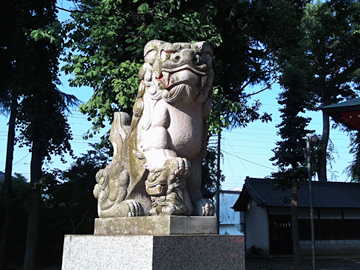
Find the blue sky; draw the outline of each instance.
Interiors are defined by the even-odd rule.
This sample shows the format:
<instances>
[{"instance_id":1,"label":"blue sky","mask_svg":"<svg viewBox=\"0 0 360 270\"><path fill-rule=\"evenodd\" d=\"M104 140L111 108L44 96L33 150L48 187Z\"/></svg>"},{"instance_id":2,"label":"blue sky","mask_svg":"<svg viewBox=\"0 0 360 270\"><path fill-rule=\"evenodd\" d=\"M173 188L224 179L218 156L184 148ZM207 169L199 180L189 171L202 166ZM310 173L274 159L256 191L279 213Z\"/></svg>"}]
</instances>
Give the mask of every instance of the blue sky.
<instances>
[{"instance_id":1,"label":"blue sky","mask_svg":"<svg viewBox=\"0 0 360 270\"><path fill-rule=\"evenodd\" d=\"M259 121L249 124L246 128L240 129L235 129L229 132L225 132L222 142L224 157L222 168L226 176L226 180L223 186L226 189L232 189L238 186L242 186L246 176L255 177L264 177L269 175L273 172L277 171L277 167L273 166L269 159L274 156L272 151L276 146L276 142L281 139L277 134L278 130L276 127L281 121L279 109L281 108L277 103L276 99L280 90L279 86L274 86L272 90L266 91L258 95L254 96L254 99L259 99L263 105L261 110L266 111L272 114L273 121L268 123L262 123ZM334 160L332 167L328 166L328 181L344 181L348 180L344 170L352 159L352 156L348 153L349 139L347 134L333 128L330 132L330 138L335 147ZM322 112L309 112L304 115L312 118L309 129L314 130L317 135L322 133Z\"/></svg>"},{"instance_id":2,"label":"blue sky","mask_svg":"<svg viewBox=\"0 0 360 270\"><path fill-rule=\"evenodd\" d=\"M273 117L273 121L269 123L262 123L259 121L249 124L246 128L236 129L223 132L222 136L221 145L223 156L221 164L221 168L226 179L222 186L223 190L232 190L236 188L242 187L244 180L246 176L255 177L265 177L277 170L269 160L273 155L272 150L279 139L276 126L281 121L276 98L280 90L277 86L272 89L257 95L253 98L259 99L263 105L261 110L271 113ZM352 158L348 153L349 138L345 133L335 130L331 130L331 138L338 153L334 155L335 159L333 166L332 173L329 172L329 180L345 181L347 178L343 171ZM76 155L84 153L89 149L88 143L98 142L99 135L89 140L83 140L82 135L91 127L91 123L87 121L85 116L76 111L69 117L69 121L73 134L72 146ZM30 174L30 154L27 147L21 148L15 147L13 173L17 172L22 174L28 178ZM69 77L63 76L61 78L63 84L58 87L62 91L76 95L81 101L87 101L90 97L92 93L91 89L86 87L78 88L69 87L67 81ZM1 154L0 159L0 170L4 171L6 152L7 117L1 115L0 120L0 150ZM320 134L322 128L321 117L321 113L310 113L312 118L310 129L315 129L316 133ZM53 163L45 164L45 168L57 168L64 169L69 168L72 161L70 157L67 157L68 164L61 163L58 157L53 157ZM106 132L105 128L102 133Z\"/></svg>"},{"instance_id":3,"label":"blue sky","mask_svg":"<svg viewBox=\"0 0 360 270\"><path fill-rule=\"evenodd\" d=\"M279 110L279 106L276 99L280 90L278 86L275 85L272 90L265 91L253 97L253 99L259 99L262 104L261 111L266 111L272 114L273 121L269 123L262 123L259 121L249 124L246 128L236 129L223 132L222 136L221 145L223 156L221 164L221 168L226 179L222 185L222 189L227 190L232 190L236 188L242 187L246 176L255 177L266 177L277 170L269 160L273 155L271 150L275 148L275 142L281 139L277 136L277 129L275 126L281 122ZM340 132L336 130L331 130L330 137L338 153L334 155L335 161L331 170L328 175L329 180L334 181L344 181L348 180L343 171L352 159L348 152L349 139L346 133ZM85 116L76 111L69 116L69 120L74 138L72 145L75 155L85 153L89 148L88 143L92 143L100 141L98 136L86 141L82 139L82 135L92 126ZM23 174L27 179L30 175L30 154L28 148L20 148L16 147L15 150L13 164L13 173L17 172ZM64 92L74 94L81 100L85 102L92 96L92 90L86 87L78 88L72 88L68 86L68 82L69 77L62 74L61 78L62 84L58 88ZM5 166L7 129L8 118L0 115L0 170L5 171ZM321 112L315 113L307 113L312 119L309 129L314 129L318 135L322 133L322 123ZM54 157L51 164L46 164L45 167L50 169L55 168L65 169L69 167L72 161L70 157L67 158L68 163L62 164L59 158ZM62 11L59 15L59 19L66 19L67 14ZM256 91L256 89L249 89L249 92ZM62 6L62 1L58 1L59 5ZM102 133L107 132L104 129Z\"/></svg>"}]
</instances>

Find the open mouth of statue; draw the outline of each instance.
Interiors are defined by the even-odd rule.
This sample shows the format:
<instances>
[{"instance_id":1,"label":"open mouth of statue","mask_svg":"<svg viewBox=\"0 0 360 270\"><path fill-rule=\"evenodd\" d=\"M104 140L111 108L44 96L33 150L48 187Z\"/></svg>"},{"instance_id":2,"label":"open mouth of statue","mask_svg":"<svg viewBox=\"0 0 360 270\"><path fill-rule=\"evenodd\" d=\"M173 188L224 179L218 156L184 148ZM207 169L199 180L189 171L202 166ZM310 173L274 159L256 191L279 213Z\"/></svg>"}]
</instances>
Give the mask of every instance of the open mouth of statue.
<instances>
[{"instance_id":1,"label":"open mouth of statue","mask_svg":"<svg viewBox=\"0 0 360 270\"><path fill-rule=\"evenodd\" d=\"M155 184L157 185L154 185L146 187L146 190L149 195L160 195L164 193L164 190L165 186L159 184Z\"/></svg>"},{"instance_id":2,"label":"open mouth of statue","mask_svg":"<svg viewBox=\"0 0 360 270\"><path fill-rule=\"evenodd\" d=\"M158 82L162 83L164 87L169 88L182 83L182 82L187 81L186 77L190 77L189 78L194 76L203 78L206 77L206 73L195 69L189 65L185 65L177 68L171 69L165 69L167 68L162 69L158 77L155 77ZM173 76L177 74L180 76ZM201 81L205 81L207 80L203 80ZM179 75L182 74L182 76Z\"/></svg>"}]
</instances>

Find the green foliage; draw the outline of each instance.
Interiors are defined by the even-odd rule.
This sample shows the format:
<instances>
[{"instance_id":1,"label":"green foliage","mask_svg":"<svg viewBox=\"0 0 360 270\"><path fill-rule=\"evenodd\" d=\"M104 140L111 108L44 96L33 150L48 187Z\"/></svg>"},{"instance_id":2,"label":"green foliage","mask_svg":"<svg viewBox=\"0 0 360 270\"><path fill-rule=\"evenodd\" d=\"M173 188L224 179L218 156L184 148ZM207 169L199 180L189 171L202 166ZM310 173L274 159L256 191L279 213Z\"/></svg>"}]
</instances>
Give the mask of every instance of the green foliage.
<instances>
[{"instance_id":1,"label":"green foliage","mask_svg":"<svg viewBox=\"0 0 360 270\"><path fill-rule=\"evenodd\" d=\"M90 100L80 107L81 112L88 115L88 120L92 121L93 127L85 137L91 137L103 127L105 121L112 121L113 113L120 110L131 114L139 83L137 75L143 60L143 47L150 40L159 39L171 42L185 41L190 42L206 40L213 44L215 48L214 67L216 76L214 81L215 89L214 104L210 119L210 133L214 134L225 128L244 126L255 120L269 121L272 117L268 114L260 115L258 111L261 104L258 100L253 104L248 104L249 95L245 93L245 87L263 83L265 89L270 88L277 77L275 55L279 47L274 38L279 35L285 36L285 28L294 23L283 22L284 14L296 14L303 1L294 4L290 1L239 1L235 0L185 1L122 1L110 0L106 1L78 0L74 2L76 8L71 13L71 19L63 23L61 30L56 23L46 32L41 29L37 32L31 32L34 37L47 38L65 47L63 59L66 63L62 70L74 76L70 81L71 86L91 86L95 91ZM63 37L62 42L57 41L59 36ZM214 162L209 160L208 165Z\"/></svg>"},{"instance_id":2,"label":"green foliage","mask_svg":"<svg viewBox=\"0 0 360 270\"><path fill-rule=\"evenodd\" d=\"M359 75L360 61L359 57L360 49L360 42L358 30L360 26L360 6L358 1L327 1L323 3L319 2L314 5L308 4L305 10L301 26L303 39L300 45L303 47L304 55L308 62L308 67L311 67L311 72L308 73L309 89L316 94L315 101L315 109L319 108L316 105L326 105L338 102L348 98L354 98L359 88Z\"/></svg>"},{"instance_id":3,"label":"green foliage","mask_svg":"<svg viewBox=\"0 0 360 270\"><path fill-rule=\"evenodd\" d=\"M31 147L34 141L38 141L42 145L41 156L50 158L50 154L59 154L70 151L70 144L71 134L65 113L68 106L75 105L78 100L73 96L59 92L55 85L59 83L58 76L60 50L59 46L50 40L42 37L50 37L56 32L55 28L60 29L60 24L56 19L55 0L50 1L19 1L15 4L8 3L4 12L4 16L9 16L8 26L12 31L8 34L7 30L2 43L0 52L4 57L1 62L5 68L4 73L7 77L2 80L8 102L12 96L19 100L19 105L17 109L17 128L20 133L17 139L20 146L26 145ZM11 103L1 103L5 107Z\"/></svg>"},{"instance_id":4,"label":"green foliage","mask_svg":"<svg viewBox=\"0 0 360 270\"><path fill-rule=\"evenodd\" d=\"M64 234L92 234L94 229L93 227L94 219L97 215L97 202L93 196L92 191L95 184L95 175L98 170L105 167L108 162L108 156L105 152L104 147L99 149L97 145L92 145L94 148L81 156L72 164L70 168L64 171L56 170L44 174L37 187L41 190L42 198L42 215L40 236L39 265L61 264L63 240ZM30 185L22 175L17 174L13 177L14 195L14 202L17 206L16 213L16 218L14 223L9 254L9 263L17 265L22 263L25 249L26 229L30 203L31 203L30 192ZM3 204L4 204L3 197L1 191L0 196L0 221L3 222L5 216ZM0 187L2 192L2 181L0 182Z\"/></svg>"},{"instance_id":5,"label":"green foliage","mask_svg":"<svg viewBox=\"0 0 360 270\"><path fill-rule=\"evenodd\" d=\"M215 91L213 110L210 117L210 131L212 135L224 128L245 127L248 123L258 119L265 121L271 120L271 115L266 114L262 115L258 113L261 104L258 100L249 105L249 94L245 94L246 87L261 84L267 89L277 80L277 65L275 60L281 44L287 42L292 38L288 36L289 31L295 27L297 22L293 17L298 17L302 7L306 1L290 1L286 0L276 1L219 0L199 1L164 0L151 2L142 0L128 1L107 0L107 1L77 0L73 3L76 8L71 13L71 19L63 23L61 30L56 23L46 32L41 29L37 32L31 32L34 37L47 38L65 47L63 60L67 63L63 68L66 73L75 76L70 80L71 86L91 86L95 91L90 100L80 106L80 111L88 115L88 120L92 121L93 127L85 137L90 137L102 127L105 121L112 121L113 113L120 110L132 114L131 109L137 93L138 83L137 74L142 62L144 45L150 40L159 39L171 42L184 41L192 42L206 40L213 44L215 48L214 66L215 72ZM62 36L62 41L58 41L58 36ZM208 159L208 165L214 163Z\"/></svg>"},{"instance_id":6,"label":"green foliage","mask_svg":"<svg viewBox=\"0 0 360 270\"><path fill-rule=\"evenodd\" d=\"M98 145L90 145L95 148L89 151L78 158L67 171L62 171L56 170L46 176L42 184L43 196L47 207L56 214L61 216L63 229L68 233L91 233L93 220L97 215L96 201L93 196L92 191L95 185L95 176L98 171L106 166L109 161L104 148L98 149Z\"/></svg>"},{"instance_id":7,"label":"green foliage","mask_svg":"<svg viewBox=\"0 0 360 270\"><path fill-rule=\"evenodd\" d=\"M282 73L279 82L284 90L279 96L278 103L283 106L280 110L282 121L277 127L279 130L278 134L282 140L276 143L277 147L273 149L274 155L270 160L275 162L272 164L279 167L279 171L272 174L275 186L285 188L291 188L294 180L299 181L303 181L307 179L307 173L304 152L306 144L306 135L312 131L306 129L311 119L303 115L307 109L311 109L310 101L312 96L308 89L308 82L305 75L311 74L312 70L308 65L308 62L298 55L303 54L302 47L298 44L302 42L299 27L292 29L291 36L296 36L295 42L287 45L283 44L282 48L278 55L279 64L279 68ZM298 26L301 22L301 16L298 20Z\"/></svg>"},{"instance_id":8,"label":"green foliage","mask_svg":"<svg viewBox=\"0 0 360 270\"><path fill-rule=\"evenodd\" d=\"M248 123L252 122L259 119L263 122L267 122L272 120L271 115L267 113L260 115L258 111L259 111L261 104L257 99L252 105L246 104L248 99L244 98L240 101L232 101L226 98L223 92L221 87L214 87L213 107L210 115L208 121L210 127L209 130L211 134L216 134L222 130L235 127L246 127Z\"/></svg>"},{"instance_id":9,"label":"green foliage","mask_svg":"<svg viewBox=\"0 0 360 270\"><path fill-rule=\"evenodd\" d=\"M1 18L7 19L6 24L9 29L5 31L4 35L0 42L0 55L1 61L0 66L5 70L0 74L1 90L0 101L2 108L6 110L11 106L11 119L16 119L16 126L18 133L17 141L20 146L29 146L32 154L31 161L31 174L28 206L29 212L28 241L24 268L31 269L36 265L37 236L39 216L41 206L39 185L42 175L42 165L46 157L50 159L51 154L63 155L64 152L71 151L70 142L71 134L66 115L67 108L77 102L76 97L59 92L56 86L59 82L58 75L59 69L60 43L55 40L48 39L55 31L48 27L59 27L56 17L55 0L21 1L1 1ZM6 266L7 256L3 254L7 249L6 242L1 242L1 266ZM9 239L11 219L7 219L4 226L4 239ZM7 205L12 204L11 209L7 206L7 213L11 213L18 205L7 199ZM11 180L7 185L7 194L11 199ZM9 142L13 140L15 134L9 130ZM7 163L11 164L12 155L8 154ZM11 175L12 166L7 166L6 171ZM9 154L14 150L9 148Z\"/></svg>"},{"instance_id":10,"label":"green foliage","mask_svg":"<svg viewBox=\"0 0 360 270\"><path fill-rule=\"evenodd\" d=\"M223 123L213 122L215 129L246 125L246 121L253 121L261 116L257 113L260 103L248 106L248 95L243 92L247 86L263 83L266 89L276 80L276 64L274 57L279 48L278 36L286 37L295 20L288 21L292 16L296 17L305 1L250 1L220 0L202 1L117 1L113 0L105 1L77 0L69 21L64 22L61 29L55 24L46 31L31 32L34 37L47 37L54 41L59 40L59 35L63 37L61 44L66 48L64 58L67 63L63 68L64 72L75 75L71 82L71 86L91 86L95 93L89 101L81 106L81 111L88 115L94 126L92 132L97 132L107 120L112 121L113 112L120 110L131 113L131 109L137 90L137 80L135 76L142 61L143 46L151 39L160 39L171 42L208 40L215 46L214 64L216 77L214 84L218 85L215 98L216 102L225 102L213 111L218 119L220 115ZM263 119L270 119L266 114Z\"/></svg>"},{"instance_id":11,"label":"green foliage","mask_svg":"<svg viewBox=\"0 0 360 270\"><path fill-rule=\"evenodd\" d=\"M109 161L104 148L98 148L98 145L92 145L93 149L77 158L70 168L64 171L56 170L47 173L43 178L41 182L41 186L43 202L43 213L41 237L40 241L43 248L40 252L40 261L43 265L48 264L61 263L63 239L64 234L93 234L94 228L94 220L97 216L97 202L92 193L95 183L95 175L99 169L104 168Z\"/></svg>"},{"instance_id":12,"label":"green foliage","mask_svg":"<svg viewBox=\"0 0 360 270\"><path fill-rule=\"evenodd\" d=\"M209 143L207 151L206 157L202 164L202 192L204 197L209 196L213 196L217 190L217 183L219 180L219 184L225 180L225 176L223 175L221 170L218 166L217 162L219 158L219 153L217 149L217 142L211 141L216 137L211 137Z\"/></svg>"},{"instance_id":13,"label":"green foliage","mask_svg":"<svg viewBox=\"0 0 360 270\"><path fill-rule=\"evenodd\" d=\"M26 231L28 211L29 211L30 197L29 195L30 191L30 186L25 177L21 174L15 173L15 176L12 177L13 187L13 202L16 206L15 218L12 226L11 237L11 243L8 248L8 262L14 264L20 264L23 260L23 256L25 248ZM6 216L4 203L4 190L3 179L0 179L0 191L1 189L0 198L0 221L3 225ZM0 233L2 233L3 227L2 225L0 228Z\"/></svg>"},{"instance_id":14,"label":"green foliage","mask_svg":"<svg viewBox=\"0 0 360 270\"><path fill-rule=\"evenodd\" d=\"M16 174L12 178L14 193L14 203L22 205L21 206L21 208L25 208L25 210L28 206L29 200L29 192L30 188L26 178L22 175L18 173L14 173ZM3 178L0 178L0 180L1 200L3 200L3 194L2 196L3 190Z\"/></svg>"},{"instance_id":15,"label":"green foliage","mask_svg":"<svg viewBox=\"0 0 360 270\"><path fill-rule=\"evenodd\" d=\"M354 155L354 159L346 169L347 170L347 174L351 177L351 181L354 182L360 182L360 140L359 131L355 131L351 133L350 134L351 142L351 146L350 153Z\"/></svg>"},{"instance_id":16,"label":"green foliage","mask_svg":"<svg viewBox=\"0 0 360 270\"><path fill-rule=\"evenodd\" d=\"M18 115L17 122L17 128L20 133L17 139L20 147L23 146L33 147L35 141L41 146L39 150L43 159L47 158L51 160L51 154L62 155L71 150L70 141L72 137L69 124L67 122L67 118L64 113L64 109L66 105L59 92L55 89L53 85L50 85L49 88L44 88L36 94L25 97L19 107L20 114ZM46 84L43 80L38 83L34 83L34 87ZM40 106L37 104L43 104Z\"/></svg>"},{"instance_id":17,"label":"green foliage","mask_svg":"<svg viewBox=\"0 0 360 270\"><path fill-rule=\"evenodd\" d=\"M279 133L284 141L278 143L273 160L277 160L276 164L283 170L282 166L296 168L304 161L301 153L305 143L300 139L304 137L306 132L300 132L300 128L304 130L309 120L300 115L308 110L318 110L322 106L334 103L357 96L359 92L359 85L360 53L359 49L360 41L357 31L360 21L360 4L356 1L319 1L312 4L308 3L305 7L299 21L299 27L293 31L294 41L287 46L282 46L278 60L281 73L280 83L289 94L285 97L281 95L279 103L285 106L282 110L282 122ZM320 173L326 171L326 159L330 157L328 145L330 125L328 116L323 116L324 131L322 135L322 139L316 149L316 156L319 178L326 181L326 174ZM300 145L296 151L296 144Z\"/></svg>"},{"instance_id":18,"label":"green foliage","mask_svg":"<svg viewBox=\"0 0 360 270\"><path fill-rule=\"evenodd\" d=\"M307 180L307 172L304 153L306 144L306 135L312 132L312 131L305 129L310 121L308 117L300 116L304 109L307 93L302 90L295 77L293 77L292 84L286 84L287 89L286 89L280 94L279 104L284 106L281 110L280 108L282 121L278 126L279 130L278 133L282 140L276 143L277 147L273 149L274 155L270 160L275 162L273 164L279 167L279 171L272 174L275 179L275 185L284 188L291 188L293 179L299 182Z\"/></svg>"},{"instance_id":19,"label":"green foliage","mask_svg":"<svg viewBox=\"0 0 360 270\"><path fill-rule=\"evenodd\" d=\"M67 31L64 45L70 49L63 58L68 64L63 67L64 72L76 75L71 81L71 86L81 86L86 85L94 88L94 93L91 99L80 107L81 111L89 116L94 126L93 131L95 132L104 125L104 121L108 120L112 121L113 112L121 110L131 114L139 83L137 76L142 60L143 47L151 39L163 39L171 42L180 41L191 41L207 39L215 45L219 45L221 41L220 35L216 31L216 27L210 22L216 11L210 3L205 5L203 10L197 11L189 2L173 1L159 1L152 3L141 1L76 1L78 9L72 12L72 20L64 23L62 28Z\"/></svg>"}]
</instances>

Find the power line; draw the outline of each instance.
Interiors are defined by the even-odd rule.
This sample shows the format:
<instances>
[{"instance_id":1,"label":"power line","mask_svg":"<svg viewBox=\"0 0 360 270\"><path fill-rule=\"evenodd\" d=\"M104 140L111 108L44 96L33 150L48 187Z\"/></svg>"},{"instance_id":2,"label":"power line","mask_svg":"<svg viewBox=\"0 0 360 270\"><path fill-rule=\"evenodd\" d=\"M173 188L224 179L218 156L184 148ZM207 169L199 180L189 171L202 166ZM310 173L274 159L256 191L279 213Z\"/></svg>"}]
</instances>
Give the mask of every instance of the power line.
<instances>
[{"instance_id":1,"label":"power line","mask_svg":"<svg viewBox=\"0 0 360 270\"><path fill-rule=\"evenodd\" d=\"M12 165L14 166L24 159L25 158L30 154L30 152L28 153L22 158Z\"/></svg>"},{"instance_id":2,"label":"power line","mask_svg":"<svg viewBox=\"0 0 360 270\"><path fill-rule=\"evenodd\" d=\"M241 160L244 160L245 161L253 164L259 166L273 170L274 168L269 167L258 163L254 162L251 161L240 157L234 154L228 153L230 152L222 151L229 155L233 156Z\"/></svg>"},{"instance_id":3,"label":"power line","mask_svg":"<svg viewBox=\"0 0 360 270\"><path fill-rule=\"evenodd\" d=\"M235 184L235 179L233 171L231 166L231 162L228 163L228 164L230 168L231 174L234 182ZM248 174L250 173L248 172L246 167L244 165L240 159L240 162L243 167ZM230 146L231 149L232 147L226 139L225 138L225 142ZM236 152L232 149L234 153Z\"/></svg>"}]
</instances>

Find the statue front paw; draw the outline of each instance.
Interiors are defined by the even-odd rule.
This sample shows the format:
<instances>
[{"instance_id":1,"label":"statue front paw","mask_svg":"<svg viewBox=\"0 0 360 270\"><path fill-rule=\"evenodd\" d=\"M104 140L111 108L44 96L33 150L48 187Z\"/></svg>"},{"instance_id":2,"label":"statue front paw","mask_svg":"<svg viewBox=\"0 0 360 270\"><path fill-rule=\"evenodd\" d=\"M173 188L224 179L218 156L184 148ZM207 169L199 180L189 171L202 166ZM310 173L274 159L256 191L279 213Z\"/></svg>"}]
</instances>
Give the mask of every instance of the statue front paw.
<instances>
[{"instance_id":1,"label":"statue front paw","mask_svg":"<svg viewBox=\"0 0 360 270\"><path fill-rule=\"evenodd\" d=\"M190 174L190 167L191 167L190 163L186 158L176 157L175 158L171 158L166 160L164 164L164 167L171 169L175 176L179 178L184 178L189 176Z\"/></svg>"},{"instance_id":2,"label":"statue front paw","mask_svg":"<svg viewBox=\"0 0 360 270\"><path fill-rule=\"evenodd\" d=\"M179 214L176 212L178 212L174 204L170 204L162 208L162 212L164 215L168 215ZM182 214L181 212L180 214Z\"/></svg>"},{"instance_id":3,"label":"statue front paw","mask_svg":"<svg viewBox=\"0 0 360 270\"><path fill-rule=\"evenodd\" d=\"M213 203L209 200L202 198L201 198L196 201L194 206L195 206L196 215L203 216L214 216L215 214L215 207Z\"/></svg>"}]
</instances>

